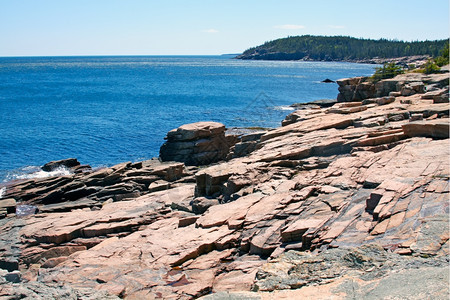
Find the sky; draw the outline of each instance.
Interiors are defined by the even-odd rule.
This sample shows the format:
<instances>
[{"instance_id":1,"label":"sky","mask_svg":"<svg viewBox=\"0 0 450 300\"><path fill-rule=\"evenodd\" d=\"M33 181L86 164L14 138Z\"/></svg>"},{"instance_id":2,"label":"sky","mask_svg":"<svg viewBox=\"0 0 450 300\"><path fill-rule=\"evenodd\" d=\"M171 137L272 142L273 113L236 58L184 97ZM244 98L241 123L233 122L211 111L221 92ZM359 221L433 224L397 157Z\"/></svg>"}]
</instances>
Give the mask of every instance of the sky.
<instances>
[{"instance_id":1,"label":"sky","mask_svg":"<svg viewBox=\"0 0 450 300\"><path fill-rule=\"evenodd\" d=\"M307 34L332 36L339 35L367 38L384 38L410 41L443 39L449 37L449 0L379 0L375 1L333 0L298 1L284 0L221 0L24 0L0 0L0 56L56 56L79 55L214 55L240 53L249 48L274 39Z\"/></svg>"}]
</instances>

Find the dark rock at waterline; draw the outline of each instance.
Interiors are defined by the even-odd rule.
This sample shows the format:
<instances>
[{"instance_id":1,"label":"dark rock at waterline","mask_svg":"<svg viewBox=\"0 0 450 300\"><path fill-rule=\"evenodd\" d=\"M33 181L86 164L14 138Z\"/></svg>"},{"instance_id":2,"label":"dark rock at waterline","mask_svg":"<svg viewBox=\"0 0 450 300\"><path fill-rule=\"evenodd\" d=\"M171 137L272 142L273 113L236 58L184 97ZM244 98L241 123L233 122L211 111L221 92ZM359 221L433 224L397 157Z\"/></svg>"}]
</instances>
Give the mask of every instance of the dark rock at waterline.
<instances>
[{"instance_id":1,"label":"dark rock at waterline","mask_svg":"<svg viewBox=\"0 0 450 300\"><path fill-rule=\"evenodd\" d=\"M320 100L316 100L308 103L313 104L315 104L321 107L322 108L330 107L334 105L338 101L335 99L318 99Z\"/></svg>"},{"instance_id":2,"label":"dark rock at waterline","mask_svg":"<svg viewBox=\"0 0 450 300\"><path fill-rule=\"evenodd\" d=\"M334 83L336 82L330 79L326 78L326 79L320 82L325 83Z\"/></svg>"},{"instance_id":3,"label":"dark rock at waterline","mask_svg":"<svg viewBox=\"0 0 450 300\"><path fill-rule=\"evenodd\" d=\"M78 166L80 166L80 162L75 158L67 158L69 159L65 159L56 161L52 161L48 163L47 163L43 166L40 168L44 171L49 172L61 167L70 168L74 168Z\"/></svg>"},{"instance_id":4,"label":"dark rock at waterline","mask_svg":"<svg viewBox=\"0 0 450 300\"><path fill-rule=\"evenodd\" d=\"M290 105L292 107L296 109L308 109L314 106L318 106L320 108L325 108L330 107L337 103L337 100L335 99L320 99L314 101L303 103L297 103Z\"/></svg>"}]
</instances>

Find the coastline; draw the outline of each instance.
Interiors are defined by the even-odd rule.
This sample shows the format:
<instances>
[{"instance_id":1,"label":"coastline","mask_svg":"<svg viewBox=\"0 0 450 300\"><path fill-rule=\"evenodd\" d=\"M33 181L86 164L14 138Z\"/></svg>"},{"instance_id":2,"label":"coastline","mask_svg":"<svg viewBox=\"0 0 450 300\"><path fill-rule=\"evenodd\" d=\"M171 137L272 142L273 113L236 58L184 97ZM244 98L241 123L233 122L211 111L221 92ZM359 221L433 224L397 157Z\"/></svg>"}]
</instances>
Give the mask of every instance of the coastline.
<instances>
[{"instance_id":1,"label":"coastline","mask_svg":"<svg viewBox=\"0 0 450 300\"><path fill-rule=\"evenodd\" d=\"M0 296L17 294L17 288L31 296L38 291L43 295L58 295L69 292L94 298L117 297L190 299L203 296L207 299L228 295L256 297L285 296L291 298L315 295L369 297L371 292L364 287L369 283L378 291L387 290L396 297L422 296L421 286L414 283L427 280L427 292L439 299L448 295L449 214L447 210L450 177L448 74L403 76L383 81L371 89L360 77L338 80L342 101L329 107L310 104L291 113L279 128L227 135L223 125L216 122L202 122L183 125L169 132L160 153L170 161L151 160L132 163L128 162L97 170L73 160L66 160L47 165L49 170L64 166L73 171L69 175L17 182L9 185L2 201L4 218L0 220L0 241L8 246L0 255L0 271L18 282L3 280ZM365 285L348 285L345 280L364 281ZM402 285L394 284L402 278L409 278Z\"/></svg>"},{"instance_id":2,"label":"coastline","mask_svg":"<svg viewBox=\"0 0 450 300\"><path fill-rule=\"evenodd\" d=\"M413 64L417 66L422 66L427 60L431 58L429 55L422 55L406 56L387 58L379 58L377 57L365 59L341 59L337 60L327 59L322 60L312 59L305 57L299 60L293 59L288 59L278 58L277 56L284 54L282 53L271 53L273 56L273 58L262 56L246 56L242 54L235 57L233 59L250 60L255 60L278 61L300 61L323 62L344 62L366 64L377 64L381 65L385 63L389 63L393 62L399 65L407 67L408 65Z\"/></svg>"},{"instance_id":3,"label":"coastline","mask_svg":"<svg viewBox=\"0 0 450 300\"><path fill-rule=\"evenodd\" d=\"M0 161L0 178L4 169L10 171L29 166L39 166L49 161L73 157L93 166L109 166L125 161L138 161L157 156L165 134L171 129L183 124L210 118L232 127L258 126L263 127L277 127L286 114L282 111L264 108L317 99L323 95L330 98L336 96L336 88L331 85L326 86L318 83L323 79L320 73L335 74L336 78L373 73L373 67L368 65L334 64L314 64L314 68L321 71L313 73L309 72L311 64L261 63L246 62L218 57L211 58L184 58L173 59L165 58L119 57L104 59L21 59L13 64L5 64L4 72L0 76L9 87L2 95L8 98L0 103L0 110L5 114L0 122L3 139ZM30 82L24 83L23 77L30 78ZM62 83L64 87L63 94L59 91ZM306 74L308 78L300 77Z\"/></svg>"}]
</instances>

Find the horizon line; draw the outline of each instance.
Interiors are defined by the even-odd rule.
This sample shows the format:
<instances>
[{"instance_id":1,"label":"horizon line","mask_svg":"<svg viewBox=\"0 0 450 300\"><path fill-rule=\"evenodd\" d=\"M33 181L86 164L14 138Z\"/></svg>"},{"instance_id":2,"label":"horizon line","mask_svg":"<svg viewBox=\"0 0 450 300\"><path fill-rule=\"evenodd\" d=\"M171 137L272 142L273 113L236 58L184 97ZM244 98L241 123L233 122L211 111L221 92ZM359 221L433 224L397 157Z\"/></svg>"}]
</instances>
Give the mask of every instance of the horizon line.
<instances>
[{"instance_id":1,"label":"horizon line","mask_svg":"<svg viewBox=\"0 0 450 300\"><path fill-rule=\"evenodd\" d=\"M217 56L237 56L243 53L225 53L223 54L76 54L54 55L0 55L0 58L37 58L60 57L148 57L152 56L157 57L155 56L164 57L194 57Z\"/></svg>"}]
</instances>

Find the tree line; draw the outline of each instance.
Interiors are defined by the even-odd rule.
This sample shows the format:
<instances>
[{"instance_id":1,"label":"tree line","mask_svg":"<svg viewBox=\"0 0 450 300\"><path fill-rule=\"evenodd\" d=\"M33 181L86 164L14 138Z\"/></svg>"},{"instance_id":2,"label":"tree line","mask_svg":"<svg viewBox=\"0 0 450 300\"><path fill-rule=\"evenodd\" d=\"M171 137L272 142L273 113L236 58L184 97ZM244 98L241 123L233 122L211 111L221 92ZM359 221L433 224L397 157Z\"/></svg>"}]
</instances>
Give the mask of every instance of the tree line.
<instances>
[{"instance_id":1,"label":"tree line","mask_svg":"<svg viewBox=\"0 0 450 300\"><path fill-rule=\"evenodd\" d=\"M375 40L371 39L356 38L345 36L317 36L306 35L302 36L293 36L279 39L267 42L262 45L248 49L241 55L236 58L249 59L299 60L306 58L313 60L330 61L360 60L376 58L391 58L416 55L428 55L432 57L437 57L445 46L448 45L448 39L429 41L414 41L410 42L384 39Z\"/></svg>"}]
</instances>

